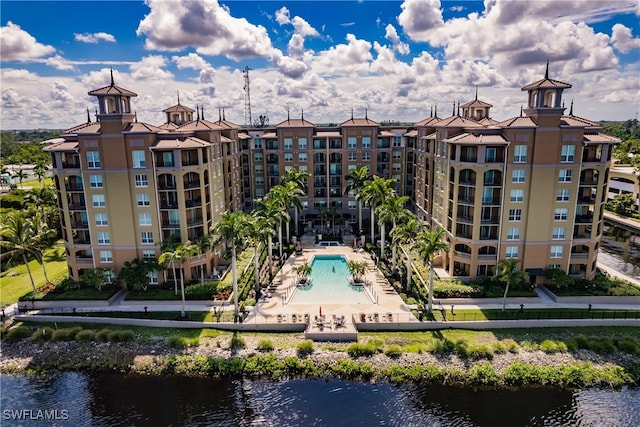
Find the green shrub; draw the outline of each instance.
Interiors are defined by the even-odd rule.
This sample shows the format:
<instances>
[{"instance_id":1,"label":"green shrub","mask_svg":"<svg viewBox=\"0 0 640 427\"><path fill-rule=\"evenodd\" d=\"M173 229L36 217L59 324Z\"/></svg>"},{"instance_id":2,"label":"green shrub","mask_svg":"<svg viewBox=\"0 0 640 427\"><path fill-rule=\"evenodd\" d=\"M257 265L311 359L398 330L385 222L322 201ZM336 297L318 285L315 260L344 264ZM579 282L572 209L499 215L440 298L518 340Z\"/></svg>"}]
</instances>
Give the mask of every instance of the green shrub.
<instances>
[{"instance_id":1,"label":"green shrub","mask_svg":"<svg viewBox=\"0 0 640 427\"><path fill-rule=\"evenodd\" d=\"M234 334L231 339L230 342L230 348L233 349L241 349L246 347L246 343L244 339L240 336Z\"/></svg>"},{"instance_id":2,"label":"green shrub","mask_svg":"<svg viewBox=\"0 0 640 427\"><path fill-rule=\"evenodd\" d=\"M433 347L432 352L436 354L442 354L449 353L453 351L455 347L455 344L451 341L445 338L445 339L436 341Z\"/></svg>"},{"instance_id":3,"label":"green shrub","mask_svg":"<svg viewBox=\"0 0 640 427\"><path fill-rule=\"evenodd\" d=\"M497 342L492 343L492 349L495 354L503 354L507 352L507 351L506 347L504 343L500 341L495 341Z\"/></svg>"},{"instance_id":4,"label":"green shrub","mask_svg":"<svg viewBox=\"0 0 640 427\"><path fill-rule=\"evenodd\" d=\"M263 339L257 345L257 350L264 352L269 352L273 351L275 347L274 346L273 342L271 340Z\"/></svg>"},{"instance_id":5,"label":"green shrub","mask_svg":"<svg viewBox=\"0 0 640 427\"><path fill-rule=\"evenodd\" d=\"M309 340L305 340L297 345L297 355L300 357L306 357L312 354L314 345L313 341Z\"/></svg>"},{"instance_id":6,"label":"green shrub","mask_svg":"<svg viewBox=\"0 0 640 427\"><path fill-rule=\"evenodd\" d=\"M41 341L50 340L52 337L54 331L52 328L48 327L44 327L42 328L38 328L31 336L32 341Z\"/></svg>"},{"instance_id":7,"label":"green shrub","mask_svg":"<svg viewBox=\"0 0 640 427\"><path fill-rule=\"evenodd\" d=\"M401 348L395 345L392 345L385 349L384 354L388 357L394 359L398 358L402 355L402 351Z\"/></svg>"},{"instance_id":8,"label":"green shrub","mask_svg":"<svg viewBox=\"0 0 640 427\"><path fill-rule=\"evenodd\" d=\"M105 342L109 341L109 335L112 331L109 329L102 329L95 333L95 339L98 341Z\"/></svg>"},{"instance_id":9,"label":"green shrub","mask_svg":"<svg viewBox=\"0 0 640 427\"><path fill-rule=\"evenodd\" d=\"M484 362L474 366L470 373L470 377L472 381L476 384L487 385L493 385L499 383L499 378L492 365L486 362Z\"/></svg>"},{"instance_id":10,"label":"green shrub","mask_svg":"<svg viewBox=\"0 0 640 427\"><path fill-rule=\"evenodd\" d=\"M51 337L51 341L71 341L75 340L76 334L83 329L80 327L75 327L71 328L66 328L54 330Z\"/></svg>"},{"instance_id":11,"label":"green shrub","mask_svg":"<svg viewBox=\"0 0 640 427\"><path fill-rule=\"evenodd\" d=\"M636 354L640 353L640 345L637 341L632 338L628 337L620 340L616 343L619 351L632 354Z\"/></svg>"},{"instance_id":12,"label":"green shrub","mask_svg":"<svg viewBox=\"0 0 640 427\"><path fill-rule=\"evenodd\" d=\"M108 342L128 342L132 341L135 337L133 331L127 330L117 330L115 331L111 331L107 336Z\"/></svg>"},{"instance_id":13,"label":"green shrub","mask_svg":"<svg viewBox=\"0 0 640 427\"><path fill-rule=\"evenodd\" d=\"M76 334L75 339L77 341L83 342L94 341L95 339L95 331L91 330L81 330Z\"/></svg>"},{"instance_id":14,"label":"green shrub","mask_svg":"<svg viewBox=\"0 0 640 427\"><path fill-rule=\"evenodd\" d=\"M508 338L500 341L504 346L507 351L511 353L517 353L519 350L519 346L516 342L516 341L510 338Z\"/></svg>"},{"instance_id":15,"label":"green shrub","mask_svg":"<svg viewBox=\"0 0 640 427\"><path fill-rule=\"evenodd\" d=\"M29 328L25 326L18 326L20 327L13 328L8 331L5 337L5 340L11 342L21 340L30 336L31 336L31 332Z\"/></svg>"},{"instance_id":16,"label":"green shrub","mask_svg":"<svg viewBox=\"0 0 640 427\"><path fill-rule=\"evenodd\" d=\"M493 353L491 349L487 346L483 344L484 345L477 345L469 346L467 353L470 358L475 359L489 359L489 360L493 358Z\"/></svg>"},{"instance_id":17,"label":"green shrub","mask_svg":"<svg viewBox=\"0 0 640 427\"><path fill-rule=\"evenodd\" d=\"M186 340L182 337L178 335L171 335L167 337L166 336L165 343L166 345L173 348L183 348L187 346Z\"/></svg>"},{"instance_id":18,"label":"green shrub","mask_svg":"<svg viewBox=\"0 0 640 427\"><path fill-rule=\"evenodd\" d=\"M212 299L214 295L218 292L218 284L214 282L210 283L191 285L185 288L185 298L192 300L205 300Z\"/></svg>"},{"instance_id":19,"label":"green shrub","mask_svg":"<svg viewBox=\"0 0 640 427\"><path fill-rule=\"evenodd\" d=\"M567 352L568 350L567 345L563 342L554 341L550 340L544 340L540 345L540 350L548 354L552 354L560 352Z\"/></svg>"},{"instance_id":20,"label":"green shrub","mask_svg":"<svg viewBox=\"0 0 640 427\"><path fill-rule=\"evenodd\" d=\"M346 350L350 357L354 358L370 356L382 351L383 342L379 340L372 340L364 344L356 343L351 344Z\"/></svg>"}]
</instances>

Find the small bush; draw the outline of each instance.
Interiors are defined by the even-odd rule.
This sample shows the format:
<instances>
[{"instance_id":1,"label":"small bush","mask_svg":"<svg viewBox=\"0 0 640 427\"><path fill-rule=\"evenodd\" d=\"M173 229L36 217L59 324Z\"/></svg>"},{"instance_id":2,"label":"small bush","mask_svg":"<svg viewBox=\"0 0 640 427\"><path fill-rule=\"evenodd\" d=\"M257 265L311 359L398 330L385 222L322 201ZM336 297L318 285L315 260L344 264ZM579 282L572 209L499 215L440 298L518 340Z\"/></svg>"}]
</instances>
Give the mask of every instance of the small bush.
<instances>
[{"instance_id":1,"label":"small bush","mask_svg":"<svg viewBox=\"0 0 640 427\"><path fill-rule=\"evenodd\" d=\"M95 331L91 330L81 330L75 335L75 339L76 341L85 342L94 341L95 339Z\"/></svg>"},{"instance_id":2,"label":"small bush","mask_svg":"<svg viewBox=\"0 0 640 427\"><path fill-rule=\"evenodd\" d=\"M379 340L373 340L363 344L357 343L352 344L347 348L347 352L351 358L356 358L361 357L372 356L377 353L381 351L383 343Z\"/></svg>"},{"instance_id":3,"label":"small bush","mask_svg":"<svg viewBox=\"0 0 640 427\"><path fill-rule=\"evenodd\" d=\"M192 300L203 300L212 299L218 290L218 283L207 283L205 284L198 284L189 286L185 288L185 298Z\"/></svg>"},{"instance_id":4,"label":"small bush","mask_svg":"<svg viewBox=\"0 0 640 427\"><path fill-rule=\"evenodd\" d=\"M20 327L13 328L8 331L6 335L5 340L11 342L21 340L30 336L31 336L31 332L29 328L25 326L18 326Z\"/></svg>"},{"instance_id":5,"label":"small bush","mask_svg":"<svg viewBox=\"0 0 640 427\"><path fill-rule=\"evenodd\" d=\"M31 336L31 340L34 341L41 341L50 340L54 331L52 328L48 327L44 327L42 328L38 328Z\"/></svg>"},{"instance_id":6,"label":"small bush","mask_svg":"<svg viewBox=\"0 0 640 427\"><path fill-rule=\"evenodd\" d=\"M455 347L455 344L451 341L447 339L443 339L445 340L440 340L436 341L433 347L432 352L436 354L441 354L448 353L453 351Z\"/></svg>"},{"instance_id":7,"label":"small bush","mask_svg":"<svg viewBox=\"0 0 640 427\"><path fill-rule=\"evenodd\" d=\"M95 335L95 339L98 341L105 342L109 341L109 335L113 332L109 329L100 329Z\"/></svg>"},{"instance_id":8,"label":"small bush","mask_svg":"<svg viewBox=\"0 0 640 427\"><path fill-rule=\"evenodd\" d=\"M640 345L637 341L632 338L625 338L618 341L617 344L619 351L628 353L632 354L636 354L640 353Z\"/></svg>"},{"instance_id":9,"label":"small bush","mask_svg":"<svg viewBox=\"0 0 640 427\"><path fill-rule=\"evenodd\" d=\"M560 352L567 352L568 348L564 342L560 342L549 340L544 340L540 345L540 350L548 354L552 354Z\"/></svg>"},{"instance_id":10,"label":"small bush","mask_svg":"<svg viewBox=\"0 0 640 427\"><path fill-rule=\"evenodd\" d=\"M111 331L107 336L109 342L128 342L133 341L133 340L135 336L133 332L129 330L118 330L114 331Z\"/></svg>"},{"instance_id":11,"label":"small bush","mask_svg":"<svg viewBox=\"0 0 640 427\"><path fill-rule=\"evenodd\" d=\"M493 358L493 354L492 350L485 345L478 345L476 346L472 346L468 347L468 356L473 359L489 359L489 360Z\"/></svg>"},{"instance_id":12,"label":"small bush","mask_svg":"<svg viewBox=\"0 0 640 427\"><path fill-rule=\"evenodd\" d=\"M511 353L517 353L519 350L519 346L516 342L515 340L508 338L500 341L507 351Z\"/></svg>"},{"instance_id":13,"label":"small bush","mask_svg":"<svg viewBox=\"0 0 640 427\"><path fill-rule=\"evenodd\" d=\"M75 340L76 334L83 329L79 327L75 327L73 328L66 328L54 330L51 337L51 341L71 341Z\"/></svg>"},{"instance_id":14,"label":"small bush","mask_svg":"<svg viewBox=\"0 0 640 427\"><path fill-rule=\"evenodd\" d=\"M306 357L312 354L313 352L313 341L309 340L305 340L297 345L297 355L300 357Z\"/></svg>"},{"instance_id":15,"label":"small bush","mask_svg":"<svg viewBox=\"0 0 640 427\"><path fill-rule=\"evenodd\" d=\"M497 374L491 364L485 362L477 365L471 370L471 379L474 383L484 385L493 385L498 383L499 379Z\"/></svg>"},{"instance_id":16,"label":"small bush","mask_svg":"<svg viewBox=\"0 0 640 427\"><path fill-rule=\"evenodd\" d=\"M503 342L499 341L497 341L492 344L492 349L495 354L503 354L507 352L506 346L505 346Z\"/></svg>"},{"instance_id":17,"label":"small bush","mask_svg":"<svg viewBox=\"0 0 640 427\"><path fill-rule=\"evenodd\" d=\"M231 338L230 343L230 348L233 349L241 349L246 347L246 343L244 339L240 336L235 335Z\"/></svg>"},{"instance_id":18,"label":"small bush","mask_svg":"<svg viewBox=\"0 0 640 427\"><path fill-rule=\"evenodd\" d=\"M166 345L173 348L182 348L186 347L187 344L183 337L182 337L178 335L171 335L167 337L166 336L165 343Z\"/></svg>"},{"instance_id":19,"label":"small bush","mask_svg":"<svg viewBox=\"0 0 640 427\"><path fill-rule=\"evenodd\" d=\"M272 341L265 339L264 339L259 342L257 346L257 350L264 352L270 352L274 350L274 345Z\"/></svg>"},{"instance_id":20,"label":"small bush","mask_svg":"<svg viewBox=\"0 0 640 427\"><path fill-rule=\"evenodd\" d=\"M402 355L402 351L400 347L393 345L384 350L384 354L388 357L394 359L398 358Z\"/></svg>"}]
</instances>

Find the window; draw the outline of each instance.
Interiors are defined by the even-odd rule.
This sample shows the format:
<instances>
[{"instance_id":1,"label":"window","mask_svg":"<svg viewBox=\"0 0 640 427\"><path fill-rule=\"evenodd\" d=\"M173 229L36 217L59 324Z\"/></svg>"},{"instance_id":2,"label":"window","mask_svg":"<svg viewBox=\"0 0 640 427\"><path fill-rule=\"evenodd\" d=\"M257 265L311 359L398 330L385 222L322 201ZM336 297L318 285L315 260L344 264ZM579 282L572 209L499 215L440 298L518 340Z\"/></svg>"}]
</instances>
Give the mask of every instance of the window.
<instances>
[{"instance_id":1,"label":"window","mask_svg":"<svg viewBox=\"0 0 640 427\"><path fill-rule=\"evenodd\" d=\"M284 161L287 162L292 162L293 160L293 153L289 152L285 153L284 154Z\"/></svg>"},{"instance_id":2,"label":"window","mask_svg":"<svg viewBox=\"0 0 640 427\"><path fill-rule=\"evenodd\" d=\"M574 161L575 153L575 146L573 145L563 145L562 147L561 158L561 162L565 163L572 162Z\"/></svg>"},{"instance_id":3,"label":"window","mask_svg":"<svg viewBox=\"0 0 640 427\"><path fill-rule=\"evenodd\" d=\"M520 189L514 189L516 190L511 190L510 195L510 201L516 203L524 202L523 201L524 190Z\"/></svg>"},{"instance_id":4,"label":"window","mask_svg":"<svg viewBox=\"0 0 640 427\"><path fill-rule=\"evenodd\" d=\"M293 149L293 138L284 138L284 149L288 149L289 150Z\"/></svg>"},{"instance_id":5,"label":"window","mask_svg":"<svg viewBox=\"0 0 640 427\"><path fill-rule=\"evenodd\" d=\"M401 169L401 163L392 163L392 170L395 171L400 171Z\"/></svg>"},{"instance_id":6,"label":"window","mask_svg":"<svg viewBox=\"0 0 640 427\"><path fill-rule=\"evenodd\" d=\"M518 258L518 247L516 246L507 246L505 249L505 258Z\"/></svg>"},{"instance_id":7,"label":"window","mask_svg":"<svg viewBox=\"0 0 640 427\"><path fill-rule=\"evenodd\" d=\"M307 172L308 168L307 170L307 165L299 165L298 167L298 171L301 172Z\"/></svg>"},{"instance_id":8,"label":"window","mask_svg":"<svg viewBox=\"0 0 640 427\"><path fill-rule=\"evenodd\" d=\"M153 244L153 233L151 232L141 232L141 243L144 244Z\"/></svg>"},{"instance_id":9,"label":"window","mask_svg":"<svg viewBox=\"0 0 640 427\"><path fill-rule=\"evenodd\" d=\"M508 217L509 221L521 221L521 216L522 210L520 209L510 209L509 211L509 215Z\"/></svg>"},{"instance_id":10,"label":"window","mask_svg":"<svg viewBox=\"0 0 640 427\"><path fill-rule=\"evenodd\" d=\"M142 168L146 167L145 152L142 150L133 150L132 152L133 168ZM171 153L165 153L168 154L173 154Z\"/></svg>"},{"instance_id":11,"label":"window","mask_svg":"<svg viewBox=\"0 0 640 427\"><path fill-rule=\"evenodd\" d=\"M520 228L516 228L508 228L507 233L507 240L519 240L520 238Z\"/></svg>"},{"instance_id":12,"label":"window","mask_svg":"<svg viewBox=\"0 0 640 427\"><path fill-rule=\"evenodd\" d=\"M257 185L264 185L264 181L265 183L264 177L257 176L255 179L256 186Z\"/></svg>"},{"instance_id":13,"label":"window","mask_svg":"<svg viewBox=\"0 0 640 427\"><path fill-rule=\"evenodd\" d=\"M262 161L263 159L263 153L254 153L254 160L257 161Z\"/></svg>"},{"instance_id":14,"label":"window","mask_svg":"<svg viewBox=\"0 0 640 427\"><path fill-rule=\"evenodd\" d=\"M258 173L264 173L264 166L262 165L255 165L255 172Z\"/></svg>"},{"instance_id":15,"label":"window","mask_svg":"<svg viewBox=\"0 0 640 427\"><path fill-rule=\"evenodd\" d=\"M306 162L307 160L307 153L299 153L298 156L298 161L301 162ZM285 155L285 161L286 159L286 153Z\"/></svg>"},{"instance_id":16,"label":"window","mask_svg":"<svg viewBox=\"0 0 640 427\"><path fill-rule=\"evenodd\" d=\"M151 214L149 213L139 213L138 218L139 216L139 225L142 226L148 226L152 225Z\"/></svg>"},{"instance_id":17,"label":"window","mask_svg":"<svg viewBox=\"0 0 640 427\"><path fill-rule=\"evenodd\" d=\"M138 187L148 187L148 179L146 174L136 174L135 177L135 186Z\"/></svg>"},{"instance_id":18,"label":"window","mask_svg":"<svg viewBox=\"0 0 640 427\"><path fill-rule=\"evenodd\" d=\"M369 137L362 137L362 148L371 148L371 138Z\"/></svg>"},{"instance_id":19,"label":"window","mask_svg":"<svg viewBox=\"0 0 640 427\"><path fill-rule=\"evenodd\" d=\"M527 160L527 145L515 145L514 148L514 163L525 163Z\"/></svg>"},{"instance_id":20,"label":"window","mask_svg":"<svg viewBox=\"0 0 640 427\"><path fill-rule=\"evenodd\" d=\"M497 152L496 148L486 148L485 155L485 162L488 163L492 163L496 161L496 156Z\"/></svg>"},{"instance_id":21,"label":"window","mask_svg":"<svg viewBox=\"0 0 640 427\"><path fill-rule=\"evenodd\" d=\"M392 158L395 159L401 159L402 157L402 153L399 151L393 151L392 154Z\"/></svg>"},{"instance_id":22,"label":"window","mask_svg":"<svg viewBox=\"0 0 640 427\"><path fill-rule=\"evenodd\" d=\"M89 176L90 182L90 187L93 188L103 188L103 180L102 175L91 175Z\"/></svg>"},{"instance_id":23,"label":"window","mask_svg":"<svg viewBox=\"0 0 640 427\"><path fill-rule=\"evenodd\" d=\"M572 175L573 171L569 169L561 169L559 172L558 182L571 182L572 180Z\"/></svg>"},{"instance_id":24,"label":"window","mask_svg":"<svg viewBox=\"0 0 640 427\"><path fill-rule=\"evenodd\" d=\"M101 166L100 160L100 156L98 151L89 151L86 153L88 168L93 169L100 168Z\"/></svg>"},{"instance_id":25,"label":"window","mask_svg":"<svg viewBox=\"0 0 640 427\"><path fill-rule=\"evenodd\" d=\"M173 167L174 165L174 157L173 152L164 152L162 153L163 165L165 167ZM134 158L134 165L135 163L135 156ZM143 157L143 161L144 163L144 159ZM143 167L145 166L140 166Z\"/></svg>"},{"instance_id":26,"label":"window","mask_svg":"<svg viewBox=\"0 0 640 427\"><path fill-rule=\"evenodd\" d=\"M353 200L349 200L347 205L348 209L356 209L357 207L357 201Z\"/></svg>"},{"instance_id":27,"label":"window","mask_svg":"<svg viewBox=\"0 0 640 427\"><path fill-rule=\"evenodd\" d=\"M137 206L150 206L150 198L148 194L144 193L141 193L136 195L137 202Z\"/></svg>"},{"instance_id":28,"label":"window","mask_svg":"<svg viewBox=\"0 0 640 427\"><path fill-rule=\"evenodd\" d=\"M298 138L298 148L301 149L307 149L307 139L305 138Z\"/></svg>"},{"instance_id":29,"label":"window","mask_svg":"<svg viewBox=\"0 0 640 427\"><path fill-rule=\"evenodd\" d=\"M551 246L550 253L550 257L553 258L562 258L563 256L563 246Z\"/></svg>"},{"instance_id":30,"label":"window","mask_svg":"<svg viewBox=\"0 0 640 427\"><path fill-rule=\"evenodd\" d=\"M168 220L170 225L179 225L179 211L177 210L169 210L168 213Z\"/></svg>"},{"instance_id":31,"label":"window","mask_svg":"<svg viewBox=\"0 0 640 427\"><path fill-rule=\"evenodd\" d=\"M371 153L369 152L363 152L362 155L362 160L365 161L369 161L371 158Z\"/></svg>"},{"instance_id":32,"label":"window","mask_svg":"<svg viewBox=\"0 0 640 427\"><path fill-rule=\"evenodd\" d=\"M357 160L356 159L356 152L348 152L348 160L353 161Z\"/></svg>"},{"instance_id":33,"label":"window","mask_svg":"<svg viewBox=\"0 0 640 427\"><path fill-rule=\"evenodd\" d=\"M97 233L98 243L100 245L106 245L110 244L110 233L108 232L99 232Z\"/></svg>"},{"instance_id":34,"label":"window","mask_svg":"<svg viewBox=\"0 0 640 427\"><path fill-rule=\"evenodd\" d=\"M356 148L357 144L357 138L355 137L349 137L348 140L348 148Z\"/></svg>"},{"instance_id":35,"label":"window","mask_svg":"<svg viewBox=\"0 0 640 427\"><path fill-rule=\"evenodd\" d=\"M564 208L558 208L560 209L555 209L554 220L557 221L566 221L568 216L568 209Z\"/></svg>"},{"instance_id":36,"label":"window","mask_svg":"<svg viewBox=\"0 0 640 427\"><path fill-rule=\"evenodd\" d=\"M263 147L263 140L260 138L255 138L254 141L254 148L257 149L262 149Z\"/></svg>"},{"instance_id":37,"label":"window","mask_svg":"<svg viewBox=\"0 0 640 427\"><path fill-rule=\"evenodd\" d=\"M401 145L401 137L397 136L394 136L393 139L393 143L392 141L393 147L400 147Z\"/></svg>"},{"instance_id":38,"label":"window","mask_svg":"<svg viewBox=\"0 0 640 427\"><path fill-rule=\"evenodd\" d=\"M103 263L109 263L113 262L112 253L112 251L104 250L106 251L101 251L99 252L100 258L100 262Z\"/></svg>"},{"instance_id":39,"label":"window","mask_svg":"<svg viewBox=\"0 0 640 427\"><path fill-rule=\"evenodd\" d=\"M158 284L158 272L156 271L152 271L148 273L149 280L149 284Z\"/></svg>"},{"instance_id":40,"label":"window","mask_svg":"<svg viewBox=\"0 0 640 427\"><path fill-rule=\"evenodd\" d=\"M106 205L105 196L102 194L96 194L92 195L92 201L93 207L105 207Z\"/></svg>"},{"instance_id":41,"label":"window","mask_svg":"<svg viewBox=\"0 0 640 427\"><path fill-rule=\"evenodd\" d=\"M95 222L96 226L106 226L108 225L108 221L107 214L105 213L98 213L96 214L95 215Z\"/></svg>"},{"instance_id":42,"label":"window","mask_svg":"<svg viewBox=\"0 0 640 427\"><path fill-rule=\"evenodd\" d=\"M564 240L566 236L566 228L564 227L554 227L553 230L552 236L552 240Z\"/></svg>"},{"instance_id":43,"label":"window","mask_svg":"<svg viewBox=\"0 0 640 427\"><path fill-rule=\"evenodd\" d=\"M557 193L556 200L559 201L569 201L570 197L570 189L559 189Z\"/></svg>"},{"instance_id":44,"label":"window","mask_svg":"<svg viewBox=\"0 0 640 427\"><path fill-rule=\"evenodd\" d=\"M560 270L561 269L561 265L559 264L549 264L549 269L556 269Z\"/></svg>"},{"instance_id":45,"label":"window","mask_svg":"<svg viewBox=\"0 0 640 427\"><path fill-rule=\"evenodd\" d=\"M143 258L150 259L155 259L156 257L156 252L153 250L143 250Z\"/></svg>"},{"instance_id":46,"label":"window","mask_svg":"<svg viewBox=\"0 0 640 427\"><path fill-rule=\"evenodd\" d=\"M525 170L521 169L517 169L512 171L512 183L521 183L525 182L525 177L526 175Z\"/></svg>"},{"instance_id":47,"label":"window","mask_svg":"<svg viewBox=\"0 0 640 427\"><path fill-rule=\"evenodd\" d=\"M111 269L104 269L103 272L104 283L109 284L113 284L115 281L115 272Z\"/></svg>"}]
</instances>

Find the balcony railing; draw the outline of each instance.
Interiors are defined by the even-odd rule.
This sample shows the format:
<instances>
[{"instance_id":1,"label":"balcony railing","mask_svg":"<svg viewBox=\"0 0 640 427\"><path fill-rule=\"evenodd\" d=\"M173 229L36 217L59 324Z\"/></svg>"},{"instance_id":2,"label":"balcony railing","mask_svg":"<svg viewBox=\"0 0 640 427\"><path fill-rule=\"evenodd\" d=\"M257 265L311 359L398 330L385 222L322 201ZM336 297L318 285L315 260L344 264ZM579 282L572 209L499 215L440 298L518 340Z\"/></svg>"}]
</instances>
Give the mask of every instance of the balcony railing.
<instances>
[{"instance_id":1,"label":"balcony railing","mask_svg":"<svg viewBox=\"0 0 640 427\"><path fill-rule=\"evenodd\" d=\"M69 206L69 210L86 210L86 204L84 203L70 203Z\"/></svg>"},{"instance_id":2,"label":"balcony railing","mask_svg":"<svg viewBox=\"0 0 640 427\"><path fill-rule=\"evenodd\" d=\"M162 228L175 229L179 229L180 227L180 223L175 221L162 221Z\"/></svg>"},{"instance_id":3,"label":"balcony railing","mask_svg":"<svg viewBox=\"0 0 640 427\"><path fill-rule=\"evenodd\" d=\"M94 261L93 257L84 257L76 256L75 259L76 264L79 265L93 265L93 261Z\"/></svg>"},{"instance_id":4,"label":"balcony railing","mask_svg":"<svg viewBox=\"0 0 640 427\"><path fill-rule=\"evenodd\" d=\"M75 184L73 185L66 185L65 187L66 191L83 191L84 189L82 184L79 185Z\"/></svg>"},{"instance_id":5,"label":"balcony railing","mask_svg":"<svg viewBox=\"0 0 640 427\"><path fill-rule=\"evenodd\" d=\"M591 223L593 220L593 215L576 215L575 218L575 222L578 223Z\"/></svg>"}]
</instances>

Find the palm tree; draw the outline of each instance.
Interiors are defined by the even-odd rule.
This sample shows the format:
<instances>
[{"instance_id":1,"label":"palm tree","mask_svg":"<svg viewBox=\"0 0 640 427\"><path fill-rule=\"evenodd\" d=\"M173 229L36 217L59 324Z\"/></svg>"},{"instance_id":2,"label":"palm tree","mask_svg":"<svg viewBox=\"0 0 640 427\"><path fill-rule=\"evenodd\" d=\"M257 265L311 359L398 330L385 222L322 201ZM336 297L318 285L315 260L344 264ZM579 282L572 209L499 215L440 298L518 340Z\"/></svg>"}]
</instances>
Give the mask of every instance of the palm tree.
<instances>
[{"instance_id":1,"label":"palm tree","mask_svg":"<svg viewBox=\"0 0 640 427\"><path fill-rule=\"evenodd\" d=\"M31 204L35 207L39 207L44 220L48 222L48 219L46 213L46 208L51 207L56 207L56 196L53 187L47 186L42 187L35 187L25 194L25 201L27 204Z\"/></svg>"},{"instance_id":2,"label":"palm tree","mask_svg":"<svg viewBox=\"0 0 640 427\"><path fill-rule=\"evenodd\" d=\"M429 269L429 281L428 304L428 313L432 313L433 295L433 284L434 280L433 261L436 255L441 251L448 251L450 246L447 242L442 240L445 234L445 230L439 227L438 229L421 233L418 237L416 242L420 253Z\"/></svg>"},{"instance_id":3,"label":"palm tree","mask_svg":"<svg viewBox=\"0 0 640 427\"><path fill-rule=\"evenodd\" d=\"M384 179L377 176L374 176L372 180L367 181L361 191L362 200L369 206L371 213L371 242L375 243L374 225L375 223L375 211L376 207L384 204L387 199L394 197L395 193L392 187L393 179Z\"/></svg>"},{"instance_id":4,"label":"palm tree","mask_svg":"<svg viewBox=\"0 0 640 427\"><path fill-rule=\"evenodd\" d=\"M14 174L12 177L13 178L18 179L21 189L22 187L23 182L28 176L28 174L22 169L18 169Z\"/></svg>"},{"instance_id":5,"label":"palm tree","mask_svg":"<svg viewBox=\"0 0 640 427\"><path fill-rule=\"evenodd\" d=\"M276 185L268 192L266 197L270 206L271 212L279 221L278 229L279 253L280 260L282 260L283 254L283 243L282 234L283 222L287 222L291 219L288 210L290 205L289 200L288 189L284 186Z\"/></svg>"},{"instance_id":6,"label":"palm tree","mask_svg":"<svg viewBox=\"0 0 640 427\"><path fill-rule=\"evenodd\" d=\"M211 246L210 237L207 235L203 235L196 239L193 243L195 250L196 254L198 257L204 254L209 250ZM199 268L200 270L200 280L202 285L204 285L204 273L205 269L203 264L200 264Z\"/></svg>"},{"instance_id":7,"label":"palm tree","mask_svg":"<svg viewBox=\"0 0 640 427\"><path fill-rule=\"evenodd\" d=\"M407 245L408 247L406 251L407 257L407 291L411 291L412 266L411 251L416 239L416 237L427 230L426 224L418 219L415 215L409 214L405 220L391 231L392 243L395 247L399 245Z\"/></svg>"},{"instance_id":8,"label":"palm tree","mask_svg":"<svg viewBox=\"0 0 640 427\"><path fill-rule=\"evenodd\" d=\"M497 279L506 283L503 299L502 311L505 311L507 294L511 283L519 282L525 280L525 273L517 269L520 260L515 258L500 259L496 265L497 271Z\"/></svg>"},{"instance_id":9,"label":"palm tree","mask_svg":"<svg viewBox=\"0 0 640 427\"><path fill-rule=\"evenodd\" d=\"M186 317L185 308L184 271L183 270L184 264L196 250L196 246L189 241L176 247L173 251L169 250L161 254L158 261L161 264L165 264L165 262L171 262L174 273L174 281L175 279L175 264L179 266L180 275L181 293L182 304L181 313L182 318Z\"/></svg>"},{"instance_id":10,"label":"palm tree","mask_svg":"<svg viewBox=\"0 0 640 427\"><path fill-rule=\"evenodd\" d=\"M306 283L308 277L311 273L312 272L312 268L310 264L309 263L305 261L304 263L296 266L292 268L292 272L296 273L298 283Z\"/></svg>"},{"instance_id":11,"label":"palm tree","mask_svg":"<svg viewBox=\"0 0 640 427\"><path fill-rule=\"evenodd\" d=\"M37 292L35 284L28 262L28 254L35 256L37 251L34 245L34 240L35 234L31 222L24 219L22 215L16 213L9 215L5 218L5 222L0 229L0 246L10 252L12 257L21 255L25 265L29 276L34 293Z\"/></svg>"},{"instance_id":12,"label":"palm tree","mask_svg":"<svg viewBox=\"0 0 640 427\"><path fill-rule=\"evenodd\" d=\"M33 170L34 175L37 177L41 185L45 176L47 173L47 169L46 165L42 162L38 162L40 163L37 163Z\"/></svg>"},{"instance_id":13,"label":"palm tree","mask_svg":"<svg viewBox=\"0 0 640 427\"><path fill-rule=\"evenodd\" d=\"M44 260L44 249L49 246L50 239L55 236L55 231L47 224L46 220L41 213L34 213L30 221L33 234L32 243L33 254L40 264L45 278L46 283L50 283L46 270Z\"/></svg>"},{"instance_id":14,"label":"palm tree","mask_svg":"<svg viewBox=\"0 0 640 427\"><path fill-rule=\"evenodd\" d=\"M250 231L249 235L253 243L254 249L254 264L255 288L256 298L259 294L260 290L260 273L259 269L260 245L269 242L274 232L273 228L274 224L270 218L257 215L255 211L250 223Z\"/></svg>"},{"instance_id":15,"label":"palm tree","mask_svg":"<svg viewBox=\"0 0 640 427\"><path fill-rule=\"evenodd\" d=\"M214 235L214 245L224 241L231 246L232 256L232 271L233 285L234 313L236 320L238 317L238 295L237 282L236 259L237 247L241 246L244 242L250 229L250 218L249 214L239 211L233 212L225 211L222 215L221 219L211 230Z\"/></svg>"},{"instance_id":16,"label":"palm tree","mask_svg":"<svg viewBox=\"0 0 640 427\"><path fill-rule=\"evenodd\" d=\"M361 284L364 280L364 276L366 272L367 268L367 263L364 261L350 260L346 263L348 268L353 277L353 281Z\"/></svg>"},{"instance_id":17,"label":"palm tree","mask_svg":"<svg viewBox=\"0 0 640 427\"><path fill-rule=\"evenodd\" d=\"M307 180L312 176L306 171L300 171L295 168L293 168L286 171L284 176L282 176L280 181L281 185L285 185L289 183L289 182L293 182L300 191L299 197L304 197L307 193L308 189L307 184ZM298 223L299 219L299 204L294 204L295 232L296 235L298 235L299 225Z\"/></svg>"},{"instance_id":18,"label":"palm tree","mask_svg":"<svg viewBox=\"0 0 640 427\"><path fill-rule=\"evenodd\" d=\"M356 199L358 203L358 211L359 215L358 230L362 230L362 202L360 194L366 183L372 179L366 166L363 166L359 169L352 169L349 174L345 175L345 180L349 183L345 188L344 193L345 195L354 190L356 194Z\"/></svg>"},{"instance_id":19,"label":"palm tree","mask_svg":"<svg viewBox=\"0 0 640 427\"><path fill-rule=\"evenodd\" d=\"M158 263L161 265L170 264L173 272L174 292L177 296L177 278L174 258L176 249L180 244L179 238L175 235L171 235L160 243L161 253L162 251L161 258L165 253L169 255L166 255L161 262L159 258ZM165 273L165 280L167 279Z\"/></svg>"},{"instance_id":20,"label":"palm tree","mask_svg":"<svg viewBox=\"0 0 640 427\"><path fill-rule=\"evenodd\" d=\"M275 225L279 222L281 215L280 211L273 200L265 198L260 200L255 201L257 207L254 213L255 217L263 219L270 224L272 231L267 235L268 251L268 256L269 270L271 275L273 264L273 237L275 233Z\"/></svg>"},{"instance_id":21,"label":"palm tree","mask_svg":"<svg viewBox=\"0 0 640 427\"><path fill-rule=\"evenodd\" d=\"M384 258L386 222L392 222L392 231L397 225L397 221L407 216L410 212L405 207L406 202L409 200L409 196L403 196L399 197L394 197L388 198L376 209L379 219L381 231L381 258ZM392 264L395 269L395 261L396 257L395 246L393 246Z\"/></svg>"}]
</instances>

